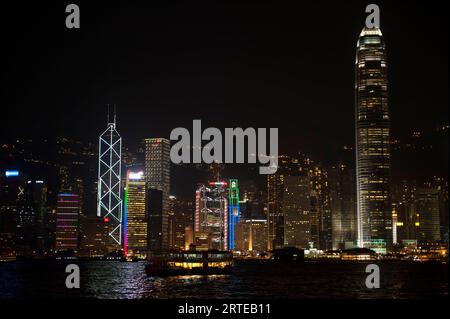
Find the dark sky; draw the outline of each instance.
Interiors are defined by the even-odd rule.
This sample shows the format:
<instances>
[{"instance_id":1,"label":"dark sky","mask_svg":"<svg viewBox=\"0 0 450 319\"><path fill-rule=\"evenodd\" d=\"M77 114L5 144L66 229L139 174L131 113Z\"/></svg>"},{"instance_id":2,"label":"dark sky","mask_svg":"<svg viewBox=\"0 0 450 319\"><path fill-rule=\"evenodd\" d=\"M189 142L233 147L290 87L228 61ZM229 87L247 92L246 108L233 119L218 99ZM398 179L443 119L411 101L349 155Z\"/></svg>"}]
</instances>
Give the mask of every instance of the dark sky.
<instances>
[{"instance_id":1,"label":"dark sky","mask_svg":"<svg viewBox=\"0 0 450 319\"><path fill-rule=\"evenodd\" d=\"M354 139L354 65L356 41L365 20L364 8L370 2L338 1L289 4L277 2L262 4L220 4L188 2L181 4L165 1L119 2L75 1L81 8L81 29L65 29L65 2L38 1L33 3L2 4L1 33L3 56L1 98L1 138L38 135L64 135L95 141L106 124L106 103L118 104L118 127L126 145L135 146L140 138L168 134L176 126L192 127L192 119L202 119L204 127L279 127L282 150L304 149L322 156L344 144L352 144ZM393 135L402 137L415 129L430 129L441 123L448 123L449 86L448 57L448 12L444 1L377 1L381 9L381 27L386 39L390 72L390 103Z\"/></svg>"}]
</instances>

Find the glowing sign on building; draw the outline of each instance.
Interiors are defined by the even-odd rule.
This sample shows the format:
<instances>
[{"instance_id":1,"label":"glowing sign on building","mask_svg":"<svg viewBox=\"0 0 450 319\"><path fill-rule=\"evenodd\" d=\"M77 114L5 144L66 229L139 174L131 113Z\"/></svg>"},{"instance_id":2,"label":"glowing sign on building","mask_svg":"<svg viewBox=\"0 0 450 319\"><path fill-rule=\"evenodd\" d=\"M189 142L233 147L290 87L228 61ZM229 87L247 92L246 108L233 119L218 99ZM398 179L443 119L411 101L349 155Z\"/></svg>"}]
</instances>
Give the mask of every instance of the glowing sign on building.
<instances>
[{"instance_id":1,"label":"glowing sign on building","mask_svg":"<svg viewBox=\"0 0 450 319\"><path fill-rule=\"evenodd\" d=\"M128 178L131 180L141 180L143 177L143 171L139 171L141 172L129 172L128 174Z\"/></svg>"},{"instance_id":2,"label":"glowing sign on building","mask_svg":"<svg viewBox=\"0 0 450 319\"><path fill-rule=\"evenodd\" d=\"M15 177L19 176L19 171L15 170L9 170L5 171L5 176L8 177Z\"/></svg>"},{"instance_id":3,"label":"glowing sign on building","mask_svg":"<svg viewBox=\"0 0 450 319\"><path fill-rule=\"evenodd\" d=\"M127 255L127 216L128 196L128 191L129 185L130 171L128 171L126 177L126 183L124 195L124 202L123 221L123 251L125 258Z\"/></svg>"},{"instance_id":4,"label":"glowing sign on building","mask_svg":"<svg viewBox=\"0 0 450 319\"><path fill-rule=\"evenodd\" d=\"M228 249L232 251L235 247L235 225L239 222L240 216L239 196L238 179L230 179L229 187L228 202L228 217L227 221L228 227Z\"/></svg>"}]
</instances>

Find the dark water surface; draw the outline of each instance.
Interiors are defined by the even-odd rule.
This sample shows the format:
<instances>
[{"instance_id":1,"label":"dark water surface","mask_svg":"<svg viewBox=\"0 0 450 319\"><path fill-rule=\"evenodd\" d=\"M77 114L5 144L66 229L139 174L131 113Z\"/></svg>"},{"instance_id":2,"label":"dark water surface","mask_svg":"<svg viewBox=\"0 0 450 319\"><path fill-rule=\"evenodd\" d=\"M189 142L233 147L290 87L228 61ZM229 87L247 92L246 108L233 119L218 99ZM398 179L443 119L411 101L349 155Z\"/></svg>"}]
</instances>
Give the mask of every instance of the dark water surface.
<instances>
[{"instance_id":1,"label":"dark water surface","mask_svg":"<svg viewBox=\"0 0 450 319\"><path fill-rule=\"evenodd\" d=\"M271 261L236 261L232 275L208 276L184 276L163 278L147 277L144 271L145 262L132 263L104 261L74 261L81 269L81 289L67 289L65 283L67 262L45 261L24 262L0 263L0 298L69 298L78 297L101 298L273 298L380 298L388 299L405 298L448 298L448 265L441 264L390 262L379 263L381 276L381 289L368 289L365 285L366 276L364 263L346 263L306 262L301 264L283 263L275 263Z\"/></svg>"}]
</instances>

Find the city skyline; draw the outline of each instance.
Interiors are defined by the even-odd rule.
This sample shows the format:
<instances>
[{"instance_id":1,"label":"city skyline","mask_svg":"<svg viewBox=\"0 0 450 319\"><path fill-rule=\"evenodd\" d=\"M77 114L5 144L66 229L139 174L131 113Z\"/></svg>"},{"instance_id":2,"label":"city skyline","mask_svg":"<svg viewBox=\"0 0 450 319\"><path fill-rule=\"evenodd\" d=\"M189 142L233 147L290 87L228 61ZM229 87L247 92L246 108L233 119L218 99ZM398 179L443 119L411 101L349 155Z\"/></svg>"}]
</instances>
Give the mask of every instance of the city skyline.
<instances>
[{"instance_id":1,"label":"city skyline","mask_svg":"<svg viewBox=\"0 0 450 319\"><path fill-rule=\"evenodd\" d=\"M8 4L6 23L16 23L17 29L8 54L5 76L11 80L2 88L6 122L0 130L0 276L5 285L0 297L65 295L101 298L279 298L301 299L312 296L338 298L407 298L448 296L449 205L448 138L449 133L448 104L448 44L440 40L448 35L442 11L413 2L405 6L380 1L381 22L366 20L369 6L376 14L378 6L356 1L343 4L306 4L301 7L273 4L209 4L205 5L159 4L71 4L74 10L81 8L81 28L56 28L64 5L33 6L37 27L27 32L14 15L21 6ZM411 29L407 25L420 18L421 24Z\"/></svg>"}]
</instances>

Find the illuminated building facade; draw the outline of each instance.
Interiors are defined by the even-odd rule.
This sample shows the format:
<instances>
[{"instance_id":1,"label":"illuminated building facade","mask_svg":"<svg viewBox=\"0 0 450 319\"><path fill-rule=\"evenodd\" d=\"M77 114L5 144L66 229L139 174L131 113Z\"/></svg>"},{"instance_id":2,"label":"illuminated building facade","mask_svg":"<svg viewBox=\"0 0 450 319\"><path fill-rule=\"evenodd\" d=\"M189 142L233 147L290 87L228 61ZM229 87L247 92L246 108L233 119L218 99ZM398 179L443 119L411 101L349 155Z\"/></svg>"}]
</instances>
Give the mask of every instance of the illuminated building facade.
<instances>
[{"instance_id":1,"label":"illuminated building facade","mask_svg":"<svg viewBox=\"0 0 450 319\"><path fill-rule=\"evenodd\" d=\"M209 232L195 232L194 237L194 241L195 249L201 251L203 251L211 249L212 245L212 234Z\"/></svg>"},{"instance_id":2,"label":"illuminated building facade","mask_svg":"<svg viewBox=\"0 0 450 319\"><path fill-rule=\"evenodd\" d=\"M392 192L393 198L393 227L395 226L395 230L393 229L393 238L395 232L397 244L403 242L401 241L414 240L417 238L416 232L417 228L416 226L417 218L414 208L416 189L416 181L401 180L399 184L395 185Z\"/></svg>"},{"instance_id":3,"label":"illuminated building facade","mask_svg":"<svg viewBox=\"0 0 450 319\"><path fill-rule=\"evenodd\" d=\"M164 250L163 241L164 230L163 227L163 191L156 189L147 189L147 248L150 253L158 253Z\"/></svg>"},{"instance_id":4,"label":"illuminated building facade","mask_svg":"<svg viewBox=\"0 0 450 319\"><path fill-rule=\"evenodd\" d=\"M173 196L169 196L170 209L169 210L169 224L170 244L170 248L176 250L184 249L186 245L185 244L186 228L189 227L193 230L193 226L194 206L193 201L186 200Z\"/></svg>"},{"instance_id":5,"label":"illuminated building facade","mask_svg":"<svg viewBox=\"0 0 450 319\"><path fill-rule=\"evenodd\" d=\"M80 250L78 255L85 257L98 257L106 255L108 252L107 248L108 230L108 226L101 217L80 215L80 229L81 235Z\"/></svg>"},{"instance_id":6,"label":"illuminated building facade","mask_svg":"<svg viewBox=\"0 0 450 319\"><path fill-rule=\"evenodd\" d=\"M356 192L355 173L353 169L351 169L344 165L339 165L331 168L328 173L328 179L330 195L330 203L332 214L332 250L354 248L356 241Z\"/></svg>"},{"instance_id":7,"label":"illuminated building facade","mask_svg":"<svg viewBox=\"0 0 450 319\"><path fill-rule=\"evenodd\" d=\"M15 170L7 170L2 172L0 176L0 253L0 261L14 260L16 256L15 238L17 221L17 203L20 196L24 191L24 187L25 183L19 171Z\"/></svg>"},{"instance_id":8,"label":"illuminated building facade","mask_svg":"<svg viewBox=\"0 0 450 319\"><path fill-rule=\"evenodd\" d=\"M168 226L169 210L170 180L170 141L163 138L145 138L145 177L148 189L154 189L162 191L162 244L162 249L169 249L169 230Z\"/></svg>"},{"instance_id":9,"label":"illuminated building facade","mask_svg":"<svg viewBox=\"0 0 450 319\"><path fill-rule=\"evenodd\" d=\"M61 193L57 195L56 228L56 244L55 248L57 251L62 250L78 250L79 228L79 197L77 194Z\"/></svg>"},{"instance_id":10,"label":"illuminated building facade","mask_svg":"<svg viewBox=\"0 0 450 319\"><path fill-rule=\"evenodd\" d=\"M285 176L281 174L277 172L278 173L272 174L267 176L267 180L268 198L267 202L268 238L268 250L270 251L276 248L283 247L284 241L284 218L282 208L283 194L283 190L284 180Z\"/></svg>"},{"instance_id":11,"label":"illuminated building facade","mask_svg":"<svg viewBox=\"0 0 450 319\"><path fill-rule=\"evenodd\" d=\"M253 180L248 180L243 182L241 180L239 184L240 197L239 195L240 203L240 218L266 219L267 219L267 216L265 204L265 196L264 192L259 188Z\"/></svg>"},{"instance_id":12,"label":"illuminated building facade","mask_svg":"<svg viewBox=\"0 0 450 319\"><path fill-rule=\"evenodd\" d=\"M28 180L20 190L17 200L16 239L16 255L30 256L43 253L44 247L44 226L46 195L47 190L42 180Z\"/></svg>"},{"instance_id":13,"label":"illuminated building facade","mask_svg":"<svg viewBox=\"0 0 450 319\"><path fill-rule=\"evenodd\" d=\"M99 136L98 183L97 208L97 217L103 217L108 224L108 233L110 241L109 245L111 250L120 250L122 243L122 215L121 180L121 155L122 147L121 138L116 129L116 118L114 114L113 121L109 121L109 109L108 111L108 122L107 129Z\"/></svg>"},{"instance_id":14,"label":"illuminated building facade","mask_svg":"<svg viewBox=\"0 0 450 319\"><path fill-rule=\"evenodd\" d=\"M435 242L441 240L440 224L440 220L439 203L440 205L439 192L437 189L420 188L416 190L415 201L415 212L417 218L415 224L417 228L417 239L419 243L430 242Z\"/></svg>"},{"instance_id":15,"label":"illuminated building facade","mask_svg":"<svg viewBox=\"0 0 450 319\"><path fill-rule=\"evenodd\" d=\"M194 230L195 234L200 233L207 233L210 237L210 249L228 250L228 203L226 193L227 182L218 181L216 182L211 182L207 185L201 185L199 189L196 192L196 206L194 224Z\"/></svg>"},{"instance_id":16,"label":"illuminated building facade","mask_svg":"<svg viewBox=\"0 0 450 319\"><path fill-rule=\"evenodd\" d=\"M284 182L283 206L284 220L284 244L286 247L309 248L310 236L310 212L311 208L310 195L310 188L309 181L307 176L286 176Z\"/></svg>"},{"instance_id":17,"label":"illuminated building facade","mask_svg":"<svg viewBox=\"0 0 450 319\"><path fill-rule=\"evenodd\" d=\"M286 207L289 211L294 207L300 205L292 198L284 198L286 194L286 181L288 177L298 178L302 176L309 182L309 191L303 195L309 198L308 218L309 220L309 245L321 249L330 249L332 241L332 233L331 210L328 191L326 171L318 165L315 165L313 161L306 155L300 153L295 157L284 155L279 155L279 166L277 172L267 177L267 211L268 233L268 251L275 249L285 247L287 242L292 241L292 238L286 242L285 235L291 231L285 231L284 227L291 222L285 220Z\"/></svg>"},{"instance_id":18,"label":"illuminated building facade","mask_svg":"<svg viewBox=\"0 0 450 319\"><path fill-rule=\"evenodd\" d=\"M124 254L134 256L145 256L147 248L147 223L146 200L146 186L145 179L142 172L135 172L128 170L127 172L125 193L124 200Z\"/></svg>"},{"instance_id":19,"label":"illuminated building facade","mask_svg":"<svg viewBox=\"0 0 450 319\"><path fill-rule=\"evenodd\" d=\"M239 190L238 183L238 179L230 179L229 183L228 206L228 211L229 209L228 216L228 250L234 250L235 246L235 225L239 222L240 216Z\"/></svg>"},{"instance_id":20,"label":"illuminated building facade","mask_svg":"<svg viewBox=\"0 0 450 319\"><path fill-rule=\"evenodd\" d=\"M323 250L328 250L332 248L332 227L331 210L329 197L328 176L327 171L319 165L311 165L308 169L308 175L310 186L310 191L309 195L310 201L310 246Z\"/></svg>"},{"instance_id":21,"label":"illuminated building facade","mask_svg":"<svg viewBox=\"0 0 450 319\"><path fill-rule=\"evenodd\" d=\"M185 234L184 239L185 239L184 246L184 250L190 250L190 246L194 244L194 230L192 226L187 226L184 231Z\"/></svg>"},{"instance_id":22,"label":"illuminated building facade","mask_svg":"<svg viewBox=\"0 0 450 319\"><path fill-rule=\"evenodd\" d=\"M355 99L356 109L355 114L356 130L357 200L357 246L371 248L374 244L377 248L384 244L388 250L392 242L392 226L390 198L390 119L388 105L388 87L386 54L384 41L380 28L364 28L361 33L357 45L355 68Z\"/></svg>"},{"instance_id":23,"label":"illuminated building facade","mask_svg":"<svg viewBox=\"0 0 450 319\"><path fill-rule=\"evenodd\" d=\"M242 219L236 224L235 239L235 250L245 254L255 255L255 256L267 251L267 219Z\"/></svg>"}]
</instances>

